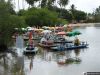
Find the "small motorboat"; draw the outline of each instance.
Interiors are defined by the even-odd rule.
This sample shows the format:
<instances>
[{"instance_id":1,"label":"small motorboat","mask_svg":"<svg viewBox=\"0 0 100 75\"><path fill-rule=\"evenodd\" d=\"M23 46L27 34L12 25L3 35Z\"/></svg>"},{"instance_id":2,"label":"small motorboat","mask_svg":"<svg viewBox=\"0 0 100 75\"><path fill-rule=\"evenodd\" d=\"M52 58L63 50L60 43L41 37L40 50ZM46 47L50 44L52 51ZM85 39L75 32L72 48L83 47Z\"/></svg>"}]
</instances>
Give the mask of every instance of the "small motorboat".
<instances>
[{"instance_id":1,"label":"small motorboat","mask_svg":"<svg viewBox=\"0 0 100 75\"><path fill-rule=\"evenodd\" d=\"M24 51L24 54L36 54L38 50L38 48L37 47L33 47L33 45L27 45L27 46Z\"/></svg>"},{"instance_id":2,"label":"small motorboat","mask_svg":"<svg viewBox=\"0 0 100 75\"><path fill-rule=\"evenodd\" d=\"M32 32L30 32L29 35L29 42L26 47L24 51L24 54L32 54L35 53L33 54L37 53L38 49L39 48L35 47L32 39L33 35L32 37Z\"/></svg>"}]
</instances>

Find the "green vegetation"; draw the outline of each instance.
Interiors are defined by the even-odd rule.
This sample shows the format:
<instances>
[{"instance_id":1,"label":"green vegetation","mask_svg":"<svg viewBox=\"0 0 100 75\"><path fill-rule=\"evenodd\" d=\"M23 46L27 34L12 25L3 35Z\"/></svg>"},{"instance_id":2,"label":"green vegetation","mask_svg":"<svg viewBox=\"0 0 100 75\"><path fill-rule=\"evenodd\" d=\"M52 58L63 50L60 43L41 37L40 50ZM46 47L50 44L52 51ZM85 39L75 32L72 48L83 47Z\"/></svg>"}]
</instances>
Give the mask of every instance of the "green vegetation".
<instances>
[{"instance_id":1,"label":"green vegetation","mask_svg":"<svg viewBox=\"0 0 100 75\"><path fill-rule=\"evenodd\" d=\"M26 10L25 18L26 24L28 24L30 26L40 26L41 27L45 25L46 26L55 25L55 24L57 20L57 13L56 12L52 12L47 9L43 8L39 9L35 8L33 8L29 9L27 12Z\"/></svg>"},{"instance_id":2,"label":"green vegetation","mask_svg":"<svg viewBox=\"0 0 100 75\"><path fill-rule=\"evenodd\" d=\"M95 23L100 22L100 5L99 7L95 9L93 13L88 13L87 18L87 22L94 22Z\"/></svg>"},{"instance_id":3,"label":"green vegetation","mask_svg":"<svg viewBox=\"0 0 100 75\"><path fill-rule=\"evenodd\" d=\"M100 22L100 5L97 9L96 7L94 14L93 12L94 18L95 23L96 22Z\"/></svg>"},{"instance_id":4,"label":"green vegetation","mask_svg":"<svg viewBox=\"0 0 100 75\"><path fill-rule=\"evenodd\" d=\"M3 49L7 49L7 47L10 43L9 40L10 42L13 31L14 33L14 28L17 27L22 27L20 26L24 25L24 21L19 17L13 14L15 13L12 12L13 8L12 10L12 3L11 5L10 1L6 2L4 0L0 0L0 49L2 50Z\"/></svg>"}]
</instances>

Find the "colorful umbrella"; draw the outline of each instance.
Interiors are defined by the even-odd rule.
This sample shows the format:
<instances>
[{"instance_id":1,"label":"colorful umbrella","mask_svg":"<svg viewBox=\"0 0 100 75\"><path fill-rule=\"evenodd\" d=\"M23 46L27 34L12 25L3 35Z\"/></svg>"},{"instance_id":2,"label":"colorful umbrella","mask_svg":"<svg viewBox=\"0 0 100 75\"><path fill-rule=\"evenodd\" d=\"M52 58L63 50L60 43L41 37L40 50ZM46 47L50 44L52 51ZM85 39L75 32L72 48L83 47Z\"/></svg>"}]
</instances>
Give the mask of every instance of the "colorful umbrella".
<instances>
[{"instance_id":1,"label":"colorful umbrella","mask_svg":"<svg viewBox=\"0 0 100 75\"><path fill-rule=\"evenodd\" d=\"M66 35L66 32L62 31L64 32L58 32L57 35Z\"/></svg>"},{"instance_id":2,"label":"colorful umbrella","mask_svg":"<svg viewBox=\"0 0 100 75\"><path fill-rule=\"evenodd\" d=\"M45 34L47 33L51 33L53 31L49 30L45 30L41 32Z\"/></svg>"},{"instance_id":3,"label":"colorful umbrella","mask_svg":"<svg viewBox=\"0 0 100 75\"><path fill-rule=\"evenodd\" d=\"M82 33L78 31L73 31L71 32L67 32L67 34L66 35L70 37L73 36L80 35Z\"/></svg>"}]
</instances>

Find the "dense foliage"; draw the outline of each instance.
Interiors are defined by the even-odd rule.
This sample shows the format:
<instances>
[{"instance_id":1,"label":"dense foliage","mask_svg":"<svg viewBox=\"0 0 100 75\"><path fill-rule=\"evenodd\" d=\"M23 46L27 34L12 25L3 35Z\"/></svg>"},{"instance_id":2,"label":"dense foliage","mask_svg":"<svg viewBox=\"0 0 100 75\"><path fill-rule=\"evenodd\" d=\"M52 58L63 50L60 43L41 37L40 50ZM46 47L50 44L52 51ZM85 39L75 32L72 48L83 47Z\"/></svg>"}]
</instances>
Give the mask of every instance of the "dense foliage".
<instances>
[{"instance_id":1,"label":"dense foliage","mask_svg":"<svg viewBox=\"0 0 100 75\"><path fill-rule=\"evenodd\" d=\"M33 8L35 7L31 8L25 11L26 10L20 10L18 14L19 16L23 16L25 19L26 24L29 26L35 26L39 27L46 26L54 26L56 24L65 24L68 22L64 19L58 18L58 13L55 11L51 11L46 8Z\"/></svg>"},{"instance_id":2,"label":"dense foliage","mask_svg":"<svg viewBox=\"0 0 100 75\"><path fill-rule=\"evenodd\" d=\"M39 9L34 8L30 9L26 12L25 17L26 15L26 19L25 19L27 24L31 26L37 26L38 25L42 27L42 26L47 25L45 26L51 25L55 25L55 23L57 18L57 14L54 12L52 12L47 9Z\"/></svg>"},{"instance_id":3,"label":"dense foliage","mask_svg":"<svg viewBox=\"0 0 100 75\"><path fill-rule=\"evenodd\" d=\"M19 17L15 15L12 15L15 13L12 13L13 8L12 10L12 4L10 4L10 1L6 2L4 0L0 0L0 47L5 46L9 45L10 42L9 41L11 40L11 36L13 32L15 27L21 27L22 24L23 26L25 22ZM4 48L5 48L6 47L4 47Z\"/></svg>"},{"instance_id":4,"label":"dense foliage","mask_svg":"<svg viewBox=\"0 0 100 75\"><path fill-rule=\"evenodd\" d=\"M100 22L100 5L97 9L96 7L94 14L93 12L94 18L95 23L96 22Z\"/></svg>"},{"instance_id":5,"label":"dense foliage","mask_svg":"<svg viewBox=\"0 0 100 75\"><path fill-rule=\"evenodd\" d=\"M100 22L100 6L94 10L93 13L88 13L87 18L87 22L96 22L94 23Z\"/></svg>"}]
</instances>

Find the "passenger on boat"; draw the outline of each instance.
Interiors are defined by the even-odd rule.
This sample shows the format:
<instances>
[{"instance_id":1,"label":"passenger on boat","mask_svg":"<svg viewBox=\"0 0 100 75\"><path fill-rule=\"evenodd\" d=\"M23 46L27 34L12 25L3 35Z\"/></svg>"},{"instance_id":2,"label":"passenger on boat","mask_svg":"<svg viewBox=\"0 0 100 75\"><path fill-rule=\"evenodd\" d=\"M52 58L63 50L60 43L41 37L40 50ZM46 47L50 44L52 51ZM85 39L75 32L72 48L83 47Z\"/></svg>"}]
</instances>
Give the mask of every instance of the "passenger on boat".
<instances>
[{"instance_id":1,"label":"passenger on boat","mask_svg":"<svg viewBox=\"0 0 100 75\"><path fill-rule=\"evenodd\" d=\"M47 40L46 44L48 45L52 45L53 44L53 40L50 40L48 37Z\"/></svg>"},{"instance_id":2,"label":"passenger on boat","mask_svg":"<svg viewBox=\"0 0 100 75\"><path fill-rule=\"evenodd\" d=\"M40 42L40 43L45 44L46 44L47 40L43 37Z\"/></svg>"},{"instance_id":3,"label":"passenger on boat","mask_svg":"<svg viewBox=\"0 0 100 75\"><path fill-rule=\"evenodd\" d=\"M80 42L78 38L76 36L75 42L74 40L74 45L77 46L79 46Z\"/></svg>"}]
</instances>

